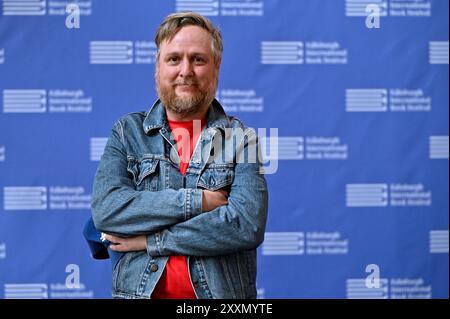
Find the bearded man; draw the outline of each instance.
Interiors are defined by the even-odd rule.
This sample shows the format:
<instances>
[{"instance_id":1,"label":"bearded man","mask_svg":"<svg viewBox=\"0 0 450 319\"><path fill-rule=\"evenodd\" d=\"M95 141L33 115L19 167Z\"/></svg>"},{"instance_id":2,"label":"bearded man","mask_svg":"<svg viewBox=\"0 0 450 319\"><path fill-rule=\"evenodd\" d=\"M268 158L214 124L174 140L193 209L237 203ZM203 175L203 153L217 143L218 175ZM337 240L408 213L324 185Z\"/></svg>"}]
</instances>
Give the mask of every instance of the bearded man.
<instances>
[{"instance_id":1,"label":"bearded man","mask_svg":"<svg viewBox=\"0 0 450 319\"><path fill-rule=\"evenodd\" d=\"M155 40L158 50L155 73L158 99L149 111L128 114L114 124L95 177L92 198L92 218L96 229L103 233L102 239L109 243L109 251L119 255L113 263L113 298L185 299L236 298L256 298L257 247L263 242L267 216L268 194L259 156L251 156L258 147L256 134L236 118L228 116L215 98L223 49L222 38L218 29L207 18L192 12L169 14L157 30ZM243 134L233 134L236 130Z\"/></svg>"}]
</instances>

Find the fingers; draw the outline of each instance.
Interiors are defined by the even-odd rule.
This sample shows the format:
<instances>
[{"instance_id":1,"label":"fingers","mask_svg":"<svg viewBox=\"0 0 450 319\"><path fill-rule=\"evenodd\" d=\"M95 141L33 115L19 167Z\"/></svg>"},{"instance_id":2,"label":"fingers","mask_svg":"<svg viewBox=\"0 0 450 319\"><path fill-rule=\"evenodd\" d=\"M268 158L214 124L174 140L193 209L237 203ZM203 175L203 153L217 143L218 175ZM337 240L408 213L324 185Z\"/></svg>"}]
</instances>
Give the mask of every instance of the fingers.
<instances>
[{"instance_id":1,"label":"fingers","mask_svg":"<svg viewBox=\"0 0 450 319\"><path fill-rule=\"evenodd\" d=\"M115 236L111 235L107 235L109 236L105 238L111 242L111 245L108 247L112 250L118 252L125 252L130 250L128 246L128 242L126 238L122 238Z\"/></svg>"},{"instance_id":2,"label":"fingers","mask_svg":"<svg viewBox=\"0 0 450 319\"><path fill-rule=\"evenodd\" d=\"M218 200L221 202L221 205L227 205L228 203L228 199L229 193L226 191L222 189L219 189L217 192L223 197Z\"/></svg>"},{"instance_id":3,"label":"fingers","mask_svg":"<svg viewBox=\"0 0 450 319\"><path fill-rule=\"evenodd\" d=\"M125 248L121 241L124 239L113 235L106 234L105 233L104 238L110 242L111 242L111 245L109 247L111 250L119 252L124 251Z\"/></svg>"},{"instance_id":4,"label":"fingers","mask_svg":"<svg viewBox=\"0 0 450 319\"><path fill-rule=\"evenodd\" d=\"M105 234L104 238L110 242L114 244L117 244L119 243L124 239L113 235Z\"/></svg>"},{"instance_id":5,"label":"fingers","mask_svg":"<svg viewBox=\"0 0 450 319\"><path fill-rule=\"evenodd\" d=\"M116 244L114 245L110 245L110 249L117 252L124 252L129 251L129 250L126 245L120 244Z\"/></svg>"},{"instance_id":6,"label":"fingers","mask_svg":"<svg viewBox=\"0 0 450 319\"><path fill-rule=\"evenodd\" d=\"M227 198L229 196L229 192L224 189L220 189L216 191L220 193L223 195Z\"/></svg>"},{"instance_id":7,"label":"fingers","mask_svg":"<svg viewBox=\"0 0 450 319\"><path fill-rule=\"evenodd\" d=\"M146 236L139 236L124 238L112 235L105 234L105 239L111 242L110 249L114 251L120 252L137 251L146 249Z\"/></svg>"}]
</instances>

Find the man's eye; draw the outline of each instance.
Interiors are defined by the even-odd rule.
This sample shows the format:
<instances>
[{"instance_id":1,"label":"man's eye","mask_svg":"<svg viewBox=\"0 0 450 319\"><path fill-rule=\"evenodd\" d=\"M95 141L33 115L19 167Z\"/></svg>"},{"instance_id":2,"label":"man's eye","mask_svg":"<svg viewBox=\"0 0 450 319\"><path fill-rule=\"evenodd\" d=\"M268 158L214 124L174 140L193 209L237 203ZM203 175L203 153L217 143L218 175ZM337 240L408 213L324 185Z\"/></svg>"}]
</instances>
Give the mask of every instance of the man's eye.
<instances>
[{"instance_id":1,"label":"man's eye","mask_svg":"<svg viewBox=\"0 0 450 319\"><path fill-rule=\"evenodd\" d=\"M179 58L177 57L170 57L169 59L168 57L168 62L171 63L175 63L179 61Z\"/></svg>"},{"instance_id":2,"label":"man's eye","mask_svg":"<svg viewBox=\"0 0 450 319\"><path fill-rule=\"evenodd\" d=\"M194 60L195 63L198 64L202 64L206 62L204 58L200 57L195 57Z\"/></svg>"}]
</instances>

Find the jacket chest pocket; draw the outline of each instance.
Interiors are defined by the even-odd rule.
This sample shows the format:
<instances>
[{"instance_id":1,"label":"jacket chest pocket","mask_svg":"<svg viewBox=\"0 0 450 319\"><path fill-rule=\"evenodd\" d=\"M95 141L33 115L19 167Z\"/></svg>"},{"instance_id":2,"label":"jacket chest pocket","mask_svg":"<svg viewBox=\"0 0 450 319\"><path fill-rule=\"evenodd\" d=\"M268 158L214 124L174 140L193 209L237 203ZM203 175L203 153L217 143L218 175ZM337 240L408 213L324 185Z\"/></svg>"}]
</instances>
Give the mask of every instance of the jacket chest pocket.
<instances>
[{"instance_id":1,"label":"jacket chest pocket","mask_svg":"<svg viewBox=\"0 0 450 319\"><path fill-rule=\"evenodd\" d=\"M207 189L213 191L215 191L219 189L224 188L232 184L234 177L234 171L232 166L221 164L214 164L206 167L206 168L199 177L197 185L198 187Z\"/></svg>"},{"instance_id":2,"label":"jacket chest pocket","mask_svg":"<svg viewBox=\"0 0 450 319\"><path fill-rule=\"evenodd\" d=\"M158 190L159 186L157 170L159 160L151 158L152 159L147 159L137 160L133 158L128 158L128 165L127 170L132 176L133 180L136 190L142 191L143 190L155 191Z\"/></svg>"}]
</instances>

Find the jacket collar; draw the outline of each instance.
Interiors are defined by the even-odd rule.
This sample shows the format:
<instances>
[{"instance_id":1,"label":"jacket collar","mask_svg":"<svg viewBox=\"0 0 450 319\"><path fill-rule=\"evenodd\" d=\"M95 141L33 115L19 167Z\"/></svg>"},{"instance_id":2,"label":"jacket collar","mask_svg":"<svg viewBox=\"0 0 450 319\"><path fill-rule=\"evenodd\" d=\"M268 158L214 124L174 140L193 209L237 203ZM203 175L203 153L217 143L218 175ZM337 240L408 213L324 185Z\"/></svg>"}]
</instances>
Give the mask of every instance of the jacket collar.
<instances>
[{"instance_id":1,"label":"jacket collar","mask_svg":"<svg viewBox=\"0 0 450 319\"><path fill-rule=\"evenodd\" d=\"M161 101L158 98L148 112L143 122L143 129L147 135L151 130L166 127L164 128L168 128L167 117L166 113L165 108ZM206 127L211 128L219 128L224 129L230 127L231 123L224 110L220 103L215 99L214 99L211 105L208 110L206 117Z\"/></svg>"}]
</instances>

